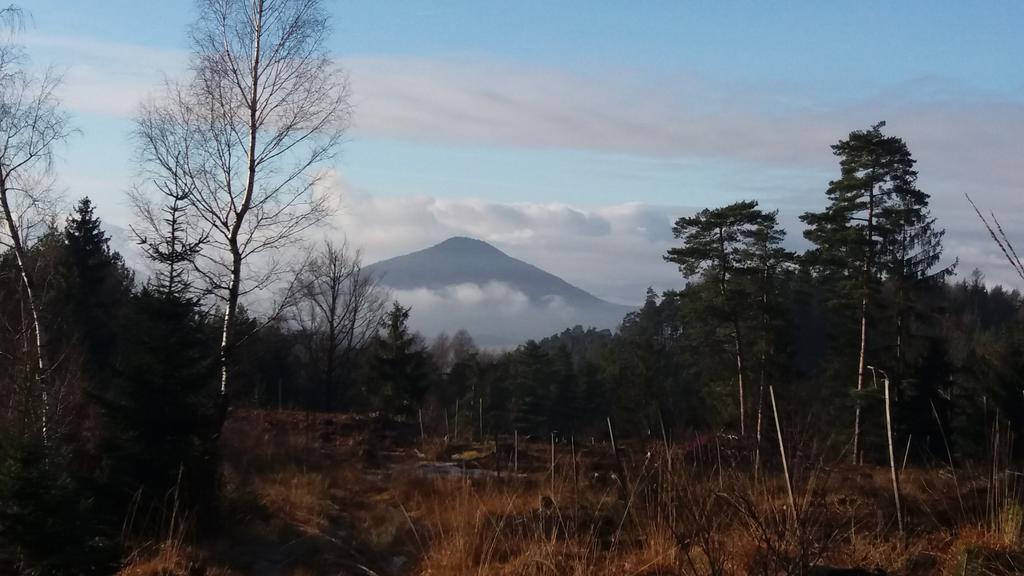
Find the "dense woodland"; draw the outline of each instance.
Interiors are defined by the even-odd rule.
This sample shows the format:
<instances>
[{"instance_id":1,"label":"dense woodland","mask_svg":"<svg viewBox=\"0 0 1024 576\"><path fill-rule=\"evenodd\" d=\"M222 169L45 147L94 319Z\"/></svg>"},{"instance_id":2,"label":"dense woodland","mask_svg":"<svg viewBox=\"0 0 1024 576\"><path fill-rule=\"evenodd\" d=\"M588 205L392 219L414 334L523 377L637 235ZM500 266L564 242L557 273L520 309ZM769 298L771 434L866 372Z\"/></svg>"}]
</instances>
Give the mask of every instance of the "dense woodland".
<instances>
[{"instance_id":1,"label":"dense woodland","mask_svg":"<svg viewBox=\"0 0 1024 576\"><path fill-rule=\"evenodd\" d=\"M680 271L680 289L647 295L615 332L575 327L510 350L479 349L465 331L428 340L409 330L409 310L365 273L356 247L316 240L327 232L320 224L330 208L315 192L318 176L335 154L348 119L347 88L320 44L326 20L317 2L252 2L203 1L201 22L193 32L192 76L141 107L134 137L141 177L129 195L137 217L131 232L150 266L134 271L114 249L92 202L84 197L69 211L49 191L53 153L74 129L55 95L58 78L32 73L24 49L11 41L0 49L0 199L4 220L0 243L0 566L29 574L108 574L119 564L125 535L159 531L179 509L196 514L198 531L218 529L220 433L230 412L238 407L365 413L380 422L418 423L432 436L604 438L610 421L621 438L685 441L697 434L716 434L759 448L775 421L768 408L769 387L777 400L781 426L798 438L812 438L833 457L868 463L887 461L884 391L891 386L893 439L914 465L986 460L996 428L1011 440L1024 415L1024 312L1020 292L987 283L980 272L957 270L955 258L943 253L943 226L930 215L928 192L918 188L914 159L905 142L879 125L837 136L835 180L822 183L818 209L802 215L810 251L789 252L776 212L751 200L680 216L673 229L678 244L663 257ZM9 26L18 27L16 11L6 11Z\"/></svg>"}]
</instances>

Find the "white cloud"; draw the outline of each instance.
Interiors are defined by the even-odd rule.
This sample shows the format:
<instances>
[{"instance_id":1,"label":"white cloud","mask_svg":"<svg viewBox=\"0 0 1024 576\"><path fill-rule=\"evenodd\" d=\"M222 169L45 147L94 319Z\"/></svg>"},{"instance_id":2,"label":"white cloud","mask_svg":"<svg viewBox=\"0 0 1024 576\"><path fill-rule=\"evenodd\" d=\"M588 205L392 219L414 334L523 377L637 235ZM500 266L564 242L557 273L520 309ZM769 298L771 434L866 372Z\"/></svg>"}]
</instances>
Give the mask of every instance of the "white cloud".
<instances>
[{"instance_id":1,"label":"white cloud","mask_svg":"<svg viewBox=\"0 0 1024 576\"><path fill-rule=\"evenodd\" d=\"M161 87L164 78L180 76L187 70L188 56L186 52L129 44L122 44L82 37L65 37L31 34L23 38L36 66L51 66L64 75L60 94L68 108L76 112L91 113L117 117L129 117L135 114L143 101Z\"/></svg>"},{"instance_id":2,"label":"white cloud","mask_svg":"<svg viewBox=\"0 0 1024 576\"><path fill-rule=\"evenodd\" d=\"M916 154L931 171L963 181L1018 185L1016 137L1024 128L1024 102L1019 98L992 97L932 78L907 80L864 100L812 99L805 95L806 87L725 83L692 73L641 73L624 69L605 69L600 76L485 58L439 59L357 56L340 58L351 79L355 117L353 137L385 137L455 144L587 150L659 157L723 159L800 167L830 167L835 163L828 147L848 131L889 119L893 132L907 138ZM63 93L69 106L76 110L131 116L144 96L159 88L163 75L174 77L187 72L187 52L113 43L90 38L31 35L25 38L38 63L51 62L68 72Z\"/></svg>"},{"instance_id":3,"label":"white cloud","mask_svg":"<svg viewBox=\"0 0 1024 576\"><path fill-rule=\"evenodd\" d=\"M408 290L396 290L392 293L397 300L411 304L419 304L435 307L446 303L459 308L470 308L487 309L501 317L513 317L523 312L530 304L528 295L505 283L494 281L482 284L470 283L457 284L435 289L420 288Z\"/></svg>"},{"instance_id":4,"label":"white cloud","mask_svg":"<svg viewBox=\"0 0 1024 576\"><path fill-rule=\"evenodd\" d=\"M561 298L549 297L540 302L531 302L528 296L510 285L500 282L489 282L482 284L465 283L433 289L421 288L407 290L391 290L391 297L403 305L411 307L410 324L416 330L430 337L442 331L452 332L460 328L466 328L483 343L489 345L512 343L530 338L540 338L589 319L585 314L579 314Z\"/></svg>"},{"instance_id":5,"label":"white cloud","mask_svg":"<svg viewBox=\"0 0 1024 576\"><path fill-rule=\"evenodd\" d=\"M343 59L350 72L356 108L356 134L417 139L458 144L578 149L660 156L736 157L741 159L803 163L828 156L827 144L845 126L841 118L790 111L784 95L774 95L745 86L717 85L697 75L646 76L625 70L610 70L598 77L499 61L356 57Z\"/></svg>"}]
</instances>

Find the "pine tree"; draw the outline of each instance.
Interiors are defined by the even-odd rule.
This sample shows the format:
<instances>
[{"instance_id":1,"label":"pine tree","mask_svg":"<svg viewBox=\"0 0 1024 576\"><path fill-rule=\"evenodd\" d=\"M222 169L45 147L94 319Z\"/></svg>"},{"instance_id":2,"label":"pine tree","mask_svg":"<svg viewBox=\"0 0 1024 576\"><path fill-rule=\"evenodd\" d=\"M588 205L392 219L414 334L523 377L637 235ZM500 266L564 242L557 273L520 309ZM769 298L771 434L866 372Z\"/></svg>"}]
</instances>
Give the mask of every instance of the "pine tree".
<instances>
[{"instance_id":1,"label":"pine tree","mask_svg":"<svg viewBox=\"0 0 1024 576\"><path fill-rule=\"evenodd\" d=\"M716 304L722 316L726 317L731 333L738 398L740 434L746 435L746 412L745 381L746 367L741 315L750 297L735 283L735 276L743 274L749 264L750 248L755 232L765 216L755 201L742 201L721 208L705 209L693 216L679 218L672 229L675 238L683 240L683 245L669 250L665 259L678 265L683 275L693 278L702 273L716 281L719 300Z\"/></svg>"},{"instance_id":2,"label":"pine tree","mask_svg":"<svg viewBox=\"0 0 1024 576\"><path fill-rule=\"evenodd\" d=\"M722 340L721 325L729 325L728 319L715 310L716 316L709 320L704 316L699 324L687 322L682 305L684 298L675 292L667 292L660 296L649 287L643 307L626 315L614 340L600 350L598 360L606 407L598 416L600 425L606 430L605 418L610 415L620 433L634 432L659 435L663 423L667 431L675 425L683 426L711 420L704 404L708 393L721 388L707 384L728 380L734 381L734 358L729 351L732 341L731 334ZM700 352L687 345L688 336L696 336L698 326L709 326L715 334L699 343ZM706 298L694 299L704 313L713 308L718 299L717 282L710 282L711 292ZM723 377L713 376L703 380L695 377L700 368L712 363L725 372ZM710 348L723 351L725 356L708 352ZM703 387L694 387L695 383L704 383ZM712 362L703 361L712 356Z\"/></svg>"},{"instance_id":3,"label":"pine tree","mask_svg":"<svg viewBox=\"0 0 1024 576\"><path fill-rule=\"evenodd\" d=\"M163 527L172 514L186 512L199 515L200 521L207 520L217 494L217 461L216 440L223 418L217 392L217 367L211 335L202 318L199 298L192 292L188 272L197 247L185 237L179 223L184 205L172 198L165 207L167 227L164 235L147 239L143 249L158 268L151 282L129 300L128 310L119 328L122 335L121 361L109 384L92 392L102 411L101 452L104 462L97 473L115 522L122 520L130 503L123 498L134 495L137 524L131 528L144 533ZM75 223L76 237L98 238L87 225L92 219L82 217Z\"/></svg>"},{"instance_id":4,"label":"pine tree","mask_svg":"<svg viewBox=\"0 0 1024 576\"><path fill-rule=\"evenodd\" d=\"M544 435L550 431L549 411L551 406L551 393L554 377L553 363L549 354L534 340L530 340L515 351L512 358L509 377L511 392L513 396L512 424L520 433Z\"/></svg>"},{"instance_id":5,"label":"pine tree","mask_svg":"<svg viewBox=\"0 0 1024 576\"><path fill-rule=\"evenodd\" d=\"M185 511L203 516L212 507L217 495L216 477L217 463L216 440L221 420L216 385L216 365L207 328L202 321L196 300L181 294L169 294L148 286L132 299L130 313L121 329L125 339L122 364L110 386L95 397L103 412L101 451L104 463L100 470L101 483L111 491L111 503L115 510L127 510L127 502L117 500L118 495L135 495L138 500L138 531L144 532L165 526L177 503Z\"/></svg>"},{"instance_id":6,"label":"pine tree","mask_svg":"<svg viewBox=\"0 0 1024 576\"><path fill-rule=\"evenodd\" d=\"M139 198L135 198L136 209L148 230L133 227L132 231L147 257L160 265L155 274L155 281L151 283L151 288L159 293L167 295L186 295L192 293L193 285L190 279L190 271L196 258L208 239L207 235L196 236L190 232L188 212L189 190L178 185L158 185L165 203L155 208Z\"/></svg>"},{"instance_id":7,"label":"pine tree","mask_svg":"<svg viewBox=\"0 0 1024 576\"><path fill-rule=\"evenodd\" d=\"M67 336L68 303L73 297L63 234L53 227L25 249L25 254L32 262L34 277L47 279L35 293L34 304L27 301L24 283L10 271L15 270L10 253L0 255L0 324L5 337L0 343L0 389L5 399L5 408L0 416L0 574L52 575L111 574L116 555L111 532L96 523L92 495L72 454L82 451L80 407L76 363L67 359L71 338ZM33 304L39 309L37 318L47 336L44 348L48 358L61 360L48 365L45 379L40 377L28 309Z\"/></svg>"},{"instance_id":8,"label":"pine tree","mask_svg":"<svg viewBox=\"0 0 1024 576\"><path fill-rule=\"evenodd\" d=\"M407 324L411 308L402 307L396 300L384 319L381 333L371 342L370 376L365 392L381 416L411 416L418 409L429 386L432 373L429 353L418 336L410 332Z\"/></svg>"},{"instance_id":9,"label":"pine tree","mask_svg":"<svg viewBox=\"0 0 1024 576\"><path fill-rule=\"evenodd\" d=\"M485 417L492 430L511 434L514 428L513 413L514 401L512 387L512 354L504 354L490 362L480 362L478 368L479 389L484 399L484 407Z\"/></svg>"},{"instance_id":10,"label":"pine tree","mask_svg":"<svg viewBox=\"0 0 1024 576\"><path fill-rule=\"evenodd\" d=\"M781 322L779 311L780 290L779 277L795 261L795 255L781 246L786 233L778 224L778 211L764 212L750 235L750 242L742 259L745 263L745 270L751 284L751 292L758 299L759 322L757 347L758 353L758 389L755 428L756 447L755 466L760 466L760 449L763 427L763 412L766 389L777 374L780 361L777 357L778 337Z\"/></svg>"},{"instance_id":11,"label":"pine tree","mask_svg":"<svg viewBox=\"0 0 1024 576\"><path fill-rule=\"evenodd\" d=\"M103 530L97 523L86 494L68 471L70 466L67 450L59 449L53 439L44 443L41 438L30 435L19 437L8 434L0 436L0 573L30 576L57 576L102 575L114 573L117 562L117 551L111 542L111 532Z\"/></svg>"},{"instance_id":12,"label":"pine tree","mask_svg":"<svg viewBox=\"0 0 1024 576\"><path fill-rule=\"evenodd\" d=\"M930 315L925 305L928 300L922 291L939 284L953 273L956 263L934 271L941 258L943 249L942 240L946 230L936 228L934 219L929 213L929 195L912 186L900 189L879 212L879 219L890 232L884 237L880 247L880 262L881 272L889 289L887 298L894 324L892 331L894 336L892 370L896 382L902 382L907 368L907 337L911 336L909 322L917 317Z\"/></svg>"},{"instance_id":13,"label":"pine tree","mask_svg":"<svg viewBox=\"0 0 1024 576\"><path fill-rule=\"evenodd\" d=\"M567 347L559 346L550 355L552 366L552 377L550 395L549 425L551 429L559 431L567 435L575 431L580 423L580 419L584 412L584 408L576 372L573 365L572 357Z\"/></svg>"},{"instance_id":14,"label":"pine tree","mask_svg":"<svg viewBox=\"0 0 1024 576\"><path fill-rule=\"evenodd\" d=\"M927 215L927 196L916 187L917 173L914 160L905 142L900 138L883 134L884 121L868 129L851 132L848 138L832 146L834 155L840 158L841 177L831 182L826 192L829 204L823 212L802 214L801 219L809 226L803 235L816 246L805 255L807 262L830 287L835 302L857 302L859 327L853 431L853 460L858 462L861 452L861 393L864 388L866 368L873 351L869 346L876 306L879 283L885 274L897 274L904 278L911 269L929 269L937 258L934 247L941 236L931 232L931 221Z\"/></svg>"},{"instance_id":15,"label":"pine tree","mask_svg":"<svg viewBox=\"0 0 1024 576\"><path fill-rule=\"evenodd\" d=\"M84 353L83 369L92 386L100 385L109 377L118 356L117 320L123 302L131 292L134 276L119 254L110 248L108 235L103 231L101 220L95 216L93 203L87 197L80 200L72 216L68 218L64 230L68 267L71 273L70 299L72 320Z\"/></svg>"}]
</instances>

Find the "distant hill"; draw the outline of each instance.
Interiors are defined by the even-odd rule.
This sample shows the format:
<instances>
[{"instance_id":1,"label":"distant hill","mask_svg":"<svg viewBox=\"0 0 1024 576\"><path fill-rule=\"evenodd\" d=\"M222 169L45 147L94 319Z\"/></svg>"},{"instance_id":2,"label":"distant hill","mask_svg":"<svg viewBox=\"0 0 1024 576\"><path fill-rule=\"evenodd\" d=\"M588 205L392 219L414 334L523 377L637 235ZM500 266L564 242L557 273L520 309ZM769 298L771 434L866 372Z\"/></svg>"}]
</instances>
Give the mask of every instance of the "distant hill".
<instances>
[{"instance_id":1,"label":"distant hill","mask_svg":"<svg viewBox=\"0 0 1024 576\"><path fill-rule=\"evenodd\" d=\"M413 307L412 325L429 336L443 331L452 332L465 327L485 345L515 344L530 338L539 338L577 324L602 328L615 328L631 307L607 302L537 267L508 255L486 242L466 237L453 237L429 248L376 263L366 268L403 303Z\"/></svg>"}]
</instances>

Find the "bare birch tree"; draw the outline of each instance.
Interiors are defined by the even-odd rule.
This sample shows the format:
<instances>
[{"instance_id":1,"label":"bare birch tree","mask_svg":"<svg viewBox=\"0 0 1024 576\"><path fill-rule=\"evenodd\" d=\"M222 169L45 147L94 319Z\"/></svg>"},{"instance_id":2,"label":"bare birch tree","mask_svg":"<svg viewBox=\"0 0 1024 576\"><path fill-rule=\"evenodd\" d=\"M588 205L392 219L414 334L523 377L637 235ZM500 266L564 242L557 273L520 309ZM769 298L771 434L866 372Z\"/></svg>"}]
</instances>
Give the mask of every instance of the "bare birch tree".
<instances>
[{"instance_id":1,"label":"bare birch tree","mask_svg":"<svg viewBox=\"0 0 1024 576\"><path fill-rule=\"evenodd\" d=\"M199 14L190 36L193 50L191 79L182 85L170 84L164 100L144 107L136 124L142 164L149 170L177 173L188 192L189 210L202 227L206 242L195 267L224 306L220 352L222 398L228 395L233 352L240 339L236 329L240 297L269 287L282 273L278 255L329 214L330 200L317 189L330 160L335 156L349 119L347 80L327 55L324 44L328 30L327 18L319 0L198 0Z\"/></svg>"},{"instance_id":2,"label":"bare birch tree","mask_svg":"<svg viewBox=\"0 0 1024 576\"><path fill-rule=\"evenodd\" d=\"M299 298L294 308L294 319L307 336L309 359L316 367L325 409L331 409L333 392L339 377L339 371L351 365L353 353L367 343L376 332L382 320L387 299L385 292L362 266L360 253L350 249L347 243L335 244L327 239L312 256L298 284Z\"/></svg>"},{"instance_id":3,"label":"bare birch tree","mask_svg":"<svg viewBox=\"0 0 1024 576\"><path fill-rule=\"evenodd\" d=\"M55 93L62 79L51 71L40 74L30 72L24 49L14 41L21 15L15 7L0 10L0 18L6 27L8 36L0 42L0 211L3 221L0 231L0 244L12 252L28 310L29 339L33 344L31 378L37 383L42 405L42 431L46 435L46 416L48 408L46 379L49 371L45 329L41 320L40 297L29 250L30 239L36 227L46 222L45 198L52 169L54 147L70 134L68 117Z\"/></svg>"}]
</instances>

